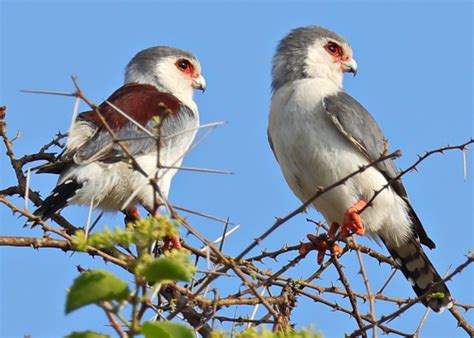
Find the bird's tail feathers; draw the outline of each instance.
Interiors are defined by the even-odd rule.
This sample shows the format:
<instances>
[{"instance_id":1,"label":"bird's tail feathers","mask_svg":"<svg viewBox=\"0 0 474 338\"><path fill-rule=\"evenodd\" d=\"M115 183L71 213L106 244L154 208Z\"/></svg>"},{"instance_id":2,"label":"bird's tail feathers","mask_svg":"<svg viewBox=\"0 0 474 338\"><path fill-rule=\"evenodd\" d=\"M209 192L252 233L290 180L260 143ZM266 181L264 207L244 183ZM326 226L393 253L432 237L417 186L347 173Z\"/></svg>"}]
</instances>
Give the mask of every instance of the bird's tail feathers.
<instances>
[{"instance_id":1,"label":"bird's tail feathers","mask_svg":"<svg viewBox=\"0 0 474 338\"><path fill-rule=\"evenodd\" d=\"M33 214L42 218L45 220L51 218L57 211L62 209L67 205L69 201L82 186L83 184L78 182L73 179L69 179L56 186L49 196L45 199L40 207L33 212Z\"/></svg>"},{"instance_id":2,"label":"bird's tail feathers","mask_svg":"<svg viewBox=\"0 0 474 338\"><path fill-rule=\"evenodd\" d=\"M451 296L448 288L434 267L424 252L418 239L414 237L399 246L391 245L386 241L382 239L404 275L412 285L415 292L419 297L430 291L430 295L422 300L424 305L431 308L434 312L439 312L453 305Z\"/></svg>"}]
</instances>

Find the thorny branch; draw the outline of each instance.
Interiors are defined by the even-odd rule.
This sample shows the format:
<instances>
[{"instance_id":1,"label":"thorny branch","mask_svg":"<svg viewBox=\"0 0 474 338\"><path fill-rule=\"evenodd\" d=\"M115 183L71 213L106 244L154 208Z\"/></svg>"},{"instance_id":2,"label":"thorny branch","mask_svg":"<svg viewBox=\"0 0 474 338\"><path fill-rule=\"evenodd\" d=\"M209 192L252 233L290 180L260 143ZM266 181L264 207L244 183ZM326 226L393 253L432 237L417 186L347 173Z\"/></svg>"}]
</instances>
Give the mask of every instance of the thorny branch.
<instances>
[{"instance_id":1,"label":"thorny branch","mask_svg":"<svg viewBox=\"0 0 474 338\"><path fill-rule=\"evenodd\" d=\"M339 262L339 260L336 255L334 258L334 262L333 263L337 270L339 275L339 279L344 286L345 289L349 297L350 302L353 310L352 314L355 318L358 326L362 329L364 325L363 324L359 310L357 302L357 298L356 298L348 281L346 278L345 274L344 274L342 265ZM366 337L366 332L362 330L361 334Z\"/></svg>"},{"instance_id":2,"label":"thorny branch","mask_svg":"<svg viewBox=\"0 0 474 338\"><path fill-rule=\"evenodd\" d=\"M369 300L370 310L370 315L372 319L372 321L376 321L375 306L375 298L372 293L370 286L369 278L368 277L362 255L360 250L356 250L357 254L357 258L359 262L360 268L360 273L364 282ZM373 337L376 338L378 335L376 326L374 326L373 333ZM356 242L354 237L352 241Z\"/></svg>"},{"instance_id":3,"label":"thorny branch","mask_svg":"<svg viewBox=\"0 0 474 338\"><path fill-rule=\"evenodd\" d=\"M377 335L376 329L403 337L410 337L419 332L408 333L387 325L390 320L405 313L409 308L420 302L423 297L414 298L392 297L382 293L386 285L377 293L371 293L369 283L370 273L363 264L362 256L390 266L396 269L393 259L350 238L344 239L345 248L339 258L331 257L305 279L294 276L293 270L306 256L297 253L302 244L286 245L272 251L264 251L252 257L245 257L269 236L292 218L301 213L317 198L380 162L401 156L399 151L389 154L381 154L380 158L326 187L316 187L313 196L298 208L278 219L239 254L234 257L225 253L223 242L229 234L227 227L231 222L197 211L195 214L225 223L221 244L217 244L202 235L185 219L178 214L177 210L190 210L172 205L162 197L156 175L148 176L128 150L125 141L117 138L113 129L108 125L95 104L86 98L73 77L76 92L71 93L42 91L38 93L69 96L83 101L95 111L115 143L119 145L131 162L134 169L145 175L165 205L171 216L181 221L186 230L207 248L207 253L186 241L182 245L198 258L206 261L207 269L199 270L196 280L189 286L171 285L161 288L158 302L144 301L135 316L141 318L148 309L157 313L158 317L171 319L177 316L183 318L203 337L210 337L218 322L223 323L229 322L255 325L272 324L274 331L292 327L292 309L305 299L315 303L311 306L351 315L358 327L350 336L366 336L369 330L373 330L373 337ZM53 219L57 226L45 222L9 199L15 195L29 199L37 206L43 202L38 193L27 188L27 179L24 173L25 167L36 161L54 161L54 154L49 152L51 147L63 147L61 140L67 135L59 132L54 139L40 148L38 152L17 157L14 152L12 141L7 134L6 107L1 107L0 112L0 135L17 182L0 190L0 204L29 221L35 221L45 233L40 237L0 236L0 246L60 249L64 251L74 251L70 238L79 228L58 214ZM99 256L105 261L131 272L129 263L136 258L130 253L118 249L107 251L89 247L87 253L92 256ZM411 171L430 156L452 150L464 150L474 141L471 139L463 144L443 147L426 152L414 164L399 172L397 176L374 194L367 205L371 206L375 198L394 181ZM344 257L351 255L355 250L366 290L356 290L340 261ZM473 327L458 309L471 310L474 305L456 302L450 311L457 325L469 335L474 336ZM109 304L103 302L102 306L113 329L122 337L128 336ZM331 266L335 266L341 285L324 285L319 281ZM209 297L207 291L211 285L218 290L217 280L222 279L234 286L236 291L225 294L220 290ZM458 266L444 280L450 280L459 274L473 262L473 254L468 254L466 261ZM399 307L396 311L376 317L375 300L378 306L394 304ZM250 316L252 306L264 305L264 314L257 319ZM229 173L225 171L183 167L182 170L199 171L213 173ZM293 254L297 254L285 264L279 264L278 259ZM370 303L369 314L364 314L359 304ZM268 258L274 260L275 273L269 267ZM173 166L163 167L158 163L160 169L178 169ZM261 288L269 291L261 294ZM157 210L148 210L151 214Z\"/></svg>"}]
</instances>

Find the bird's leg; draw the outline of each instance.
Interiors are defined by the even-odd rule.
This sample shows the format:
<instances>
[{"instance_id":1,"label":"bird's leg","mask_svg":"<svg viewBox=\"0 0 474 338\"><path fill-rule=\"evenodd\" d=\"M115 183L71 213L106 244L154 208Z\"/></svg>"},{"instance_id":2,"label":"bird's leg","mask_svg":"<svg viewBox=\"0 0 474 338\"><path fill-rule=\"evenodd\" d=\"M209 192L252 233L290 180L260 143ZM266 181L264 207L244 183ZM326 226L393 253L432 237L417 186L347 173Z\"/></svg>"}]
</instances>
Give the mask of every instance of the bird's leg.
<instances>
[{"instance_id":1,"label":"bird's leg","mask_svg":"<svg viewBox=\"0 0 474 338\"><path fill-rule=\"evenodd\" d=\"M340 235L343 239L347 237L351 234L351 232L361 236L364 235L364 227L360 215L360 211L367 205L367 201L363 200L359 200L359 201L347 210L345 214L343 223L341 228Z\"/></svg>"},{"instance_id":2,"label":"bird's leg","mask_svg":"<svg viewBox=\"0 0 474 338\"><path fill-rule=\"evenodd\" d=\"M337 231L339 230L340 226L338 223L334 222L333 222L330 227L328 231L328 238L331 240L335 239Z\"/></svg>"},{"instance_id":3,"label":"bird's leg","mask_svg":"<svg viewBox=\"0 0 474 338\"><path fill-rule=\"evenodd\" d=\"M163 240L163 250L169 250L172 248L179 249L183 246L181 244L181 240L180 236L166 236Z\"/></svg>"}]
</instances>

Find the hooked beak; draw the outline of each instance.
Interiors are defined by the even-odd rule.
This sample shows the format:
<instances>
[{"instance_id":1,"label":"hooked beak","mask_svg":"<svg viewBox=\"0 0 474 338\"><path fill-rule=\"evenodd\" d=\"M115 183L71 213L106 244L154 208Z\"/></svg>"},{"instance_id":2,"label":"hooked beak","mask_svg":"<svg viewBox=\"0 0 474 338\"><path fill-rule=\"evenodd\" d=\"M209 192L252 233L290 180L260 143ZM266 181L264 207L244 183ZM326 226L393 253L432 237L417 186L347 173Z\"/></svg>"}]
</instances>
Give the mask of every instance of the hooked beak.
<instances>
[{"instance_id":1,"label":"hooked beak","mask_svg":"<svg viewBox=\"0 0 474 338\"><path fill-rule=\"evenodd\" d=\"M193 76L192 87L195 89L201 90L204 94L206 87L206 81L204 77L200 74L196 74L196 77Z\"/></svg>"},{"instance_id":2,"label":"hooked beak","mask_svg":"<svg viewBox=\"0 0 474 338\"><path fill-rule=\"evenodd\" d=\"M357 62L354 60L356 59L350 58L352 59L342 62L342 66L343 72L348 72L353 73L353 76L356 76L357 72Z\"/></svg>"}]
</instances>

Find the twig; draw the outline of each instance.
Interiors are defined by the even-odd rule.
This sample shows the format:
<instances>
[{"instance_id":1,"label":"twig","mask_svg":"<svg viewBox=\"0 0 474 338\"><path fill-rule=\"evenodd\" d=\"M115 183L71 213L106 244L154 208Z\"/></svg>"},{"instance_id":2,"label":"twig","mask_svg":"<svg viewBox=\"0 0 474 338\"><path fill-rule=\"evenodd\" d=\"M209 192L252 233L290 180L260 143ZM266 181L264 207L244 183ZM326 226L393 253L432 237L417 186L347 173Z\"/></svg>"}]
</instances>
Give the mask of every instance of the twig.
<instances>
[{"instance_id":1,"label":"twig","mask_svg":"<svg viewBox=\"0 0 474 338\"><path fill-rule=\"evenodd\" d=\"M255 317L258 310L260 304L256 304L253 309L250 318L250 320L253 321ZM267 288L265 285L262 289L261 294L262 298L264 296L267 289ZM247 323L247 328L250 328L252 323L250 322Z\"/></svg>"},{"instance_id":2,"label":"twig","mask_svg":"<svg viewBox=\"0 0 474 338\"><path fill-rule=\"evenodd\" d=\"M233 233L240 228L240 225L237 225L228 231L226 231L228 223L226 223L226 226L225 226L223 235L212 241L212 243L217 244L220 242L221 242L220 249L218 250L222 251L222 244L226 237L230 236ZM201 252L202 250L203 252L206 250L207 246L205 246L201 248Z\"/></svg>"},{"instance_id":3,"label":"twig","mask_svg":"<svg viewBox=\"0 0 474 338\"><path fill-rule=\"evenodd\" d=\"M417 338L418 338L422 328L426 320L431 312L431 309L426 307L425 312L420 322L417 327L416 332L415 330L414 337Z\"/></svg>"},{"instance_id":4,"label":"twig","mask_svg":"<svg viewBox=\"0 0 474 338\"><path fill-rule=\"evenodd\" d=\"M474 335L474 329L459 312L454 306L450 309L449 310L450 312L457 321L459 326L463 328L467 334L468 333L472 338Z\"/></svg>"},{"instance_id":5,"label":"twig","mask_svg":"<svg viewBox=\"0 0 474 338\"><path fill-rule=\"evenodd\" d=\"M71 243L72 238L66 231L54 228L43 221L43 220L32 214L26 210L19 208L12 203L5 199L4 197L0 196L0 203L4 204L13 211L19 213L28 219L35 222L42 227L43 231L54 233L62 237ZM123 268L128 269L128 264L124 261L104 251L88 246L86 251L91 255L98 255L104 259L104 261L109 261Z\"/></svg>"},{"instance_id":6,"label":"twig","mask_svg":"<svg viewBox=\"0 0 474 338\"><path fill-rule=\"evenodd\" d=\"M364 284L366 288L368 299L369 297L370 314L372 321L376 321L375 304L375 299L372 294L368 277L366 270L360 250L356 250L358 260L360 267L360 273L362 277ZM378 336L377 332L377 328L378 327L374 326L373 331L373 338L375 338ZM352 237L352 241L353 240L356 245L358 243L357 242L353 235Z\"/></svg>"},{"instance_id":7,"label":"twig","mask_svg":"<svg viewBox=\"0 0 474 338\"><path fill-rule=\"evenodd\" d=\"M377 293L378 294L382 294L385 289L389 284L392 280L396 273L397 273L398 269L394 268L393 268L391 273L387 279L386 281L381 288Z\"/></svg>"},{"instance_id":8,"label":"twig","mask_svg":"<svg viewBox=\"0 0 474 338\"><path fill-rule=\"evenodd\" d=\"M122 329L121 325L116 319L114 315L113 310L110 304L110 303L104 301L100 303L100 305L104 311L109 321L110 325L116 332L120 338L128 338L128 335Z\"/></svg>"},{"instance_id":9,"label":"twig","mask_svg":"<svg viewBox=\"0 0 474 338\"><path fill-rule=\"evenodd\" d=\"M333 258L333 264L335 267L339 275L339 279L342 283L347 292L353 310L352 313L360 329L364 327L361 316L358 309L357 300L351 288L349 283L346 278L341 265L336 255ZM360 332L365 338L366 334L366 330Z\"/></svg>"},{"instance_id":10,"label":"twig","mask_svg":"<svg viewBox=\"0 0 474 338\"><path fill-rule=\"evenodd\" d=\"M59 141L67 136L67 134L64 134L60 132L58 132L56 136L53 140L41 147L38 153L38 154L42 154L46 152L50 147L54 145L60 148L62 148L65 146L59 142ZM54 156L51 160L51 161L54 160Z\"/></svg>"},{"instance_id":11,"label":"twig","mask_svg":"<svg viewBox=\"0 0 474 338\"><path fill-rule=\"evenodd\" d=\"M29 237L7 236L0 236L0 246L26 247L31 247L35 249L44 248L57 248L66 251L73 250L69 242L65 240L60 240L47 237L38 238L36 237Z\"/></svg>"}]
</instances>

